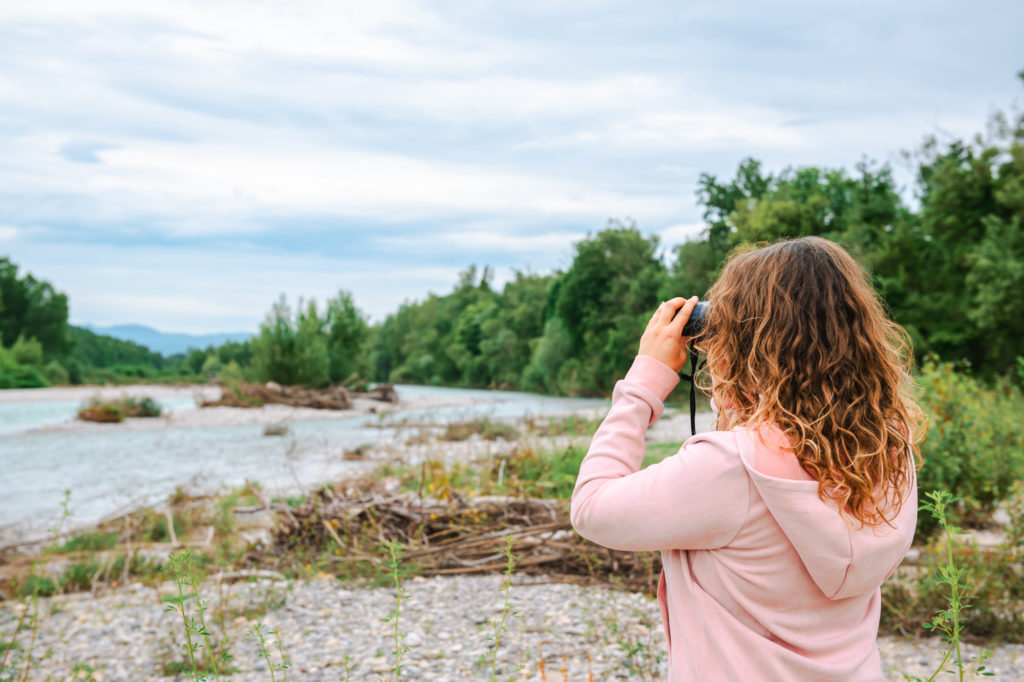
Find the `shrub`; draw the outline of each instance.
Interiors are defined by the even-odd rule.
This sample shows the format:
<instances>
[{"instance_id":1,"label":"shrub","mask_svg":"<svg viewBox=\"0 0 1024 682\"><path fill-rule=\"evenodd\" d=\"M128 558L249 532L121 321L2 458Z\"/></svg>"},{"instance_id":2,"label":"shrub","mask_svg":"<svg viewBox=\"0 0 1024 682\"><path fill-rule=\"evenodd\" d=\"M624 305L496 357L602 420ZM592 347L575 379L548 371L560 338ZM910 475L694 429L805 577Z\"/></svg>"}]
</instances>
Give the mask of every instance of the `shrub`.
<instances>
[{"instance_id":1,"label":"shrub","mask_svg":"<svg viewBox=\"0 0 1024 682\"><path fill-rule=\"evenodd\" d=\"M965 372L955 370L954 365L927 360L922 368L918 380L921 386L921 403L928 416L928 430L922 448L924 462L918 481L920 491L945 491L961 499L958 510L962 522L968 522L974 517L990 513L998 502L1006 498L1016 480L1024 478L1024 420L1019 419L1024 407L1024 400L1019 389L1006 383L988 389ZM919 533L930 533L936 526L931 514L920 514Z\"/></svg>"},{"instance_id":2,"label":"shrub","mask_svg":"<svg viewBox=\"0 0 1024 682\"><path fill-rule=\"evenodd\" d=\"M70 383L70 376L68 371L56 360L52 360L43 367L43 374L48 383L52 385L66 385Z\"/></svg>"},{"instance_id":3,"label":"shrub","mask_svg":"<svg viewBox=\"0 0 1024 682\"><path fill-rule=\"evenodd\" d=\"M118 423L129 417L145 418L159 417L163 410L156 401L149 397L136 398L127 397L109 401L105 401L94 397L79 410L78 419L102 423Z\"/></svg>"},{"instance_id":4,"label":"shrub","mask_svg":"<svg viewBox=\"0 0 1024 682\"><path fill-rule=\"evenodd\" d=\"M27 339L23 336L19 336L15 342L10 348L10 353L15 363L22 365L38 367L42 365L43 357L43 348L41 343L33 337Z\"/></svg>"},{"instance_id":5,"label":"shrub","mask_svg":"<svg viewBox=\"0 0 1024 682\"><path fill-rule=\"evenodd\" d=\"M116 405L109 403L104 403L94 400L80 409L78 413L78 419L85 421L101 423L119 423L123 421L124 416Z\"/></svg>"},{"instance_id":6,"label":"shrub","mask_svg":"<svg viewBox=\"0 0 1024 682\"><path fill-rule=\"evenodd\" d=\"M36 367L19 363L16 359L14 353L0 345L0 389L27 388L47 387L49 384Z\"/></svg>"},{"instance_id":7,"label":"shrub","mask_svg":"<svg viewBox=\"0 0 1024 682\"><path fill-rule=\"evenodd\" d=\"M447 424L442 439L448 441L461 441L466 440L476 433L486 440L495 440L501 438L507 440L513 440L519 436L518 430L512 425L501 422L493 422L487 419L479 419L466 422L455 422Z\"/></svg>"}]
</instances>

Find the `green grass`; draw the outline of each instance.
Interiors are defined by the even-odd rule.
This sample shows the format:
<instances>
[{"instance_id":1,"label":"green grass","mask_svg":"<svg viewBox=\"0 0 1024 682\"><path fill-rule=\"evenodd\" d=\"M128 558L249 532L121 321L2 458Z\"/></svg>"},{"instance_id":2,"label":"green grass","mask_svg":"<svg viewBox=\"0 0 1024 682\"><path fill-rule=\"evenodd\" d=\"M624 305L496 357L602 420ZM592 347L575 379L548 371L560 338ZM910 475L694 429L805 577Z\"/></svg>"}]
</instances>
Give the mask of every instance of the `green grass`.
<instances>
[{"instance_id":1,"label":"green grass","mask_svg":"<svg viewBox=\"0 0 1024 682\"><path fill-rule=\"evenodd\" d=\"M655 443L647 445L646 452L642 462L641 468L645 468L666 458L677 453L682 445L682 442L665 442L663 443Z\"/></svg>"},{"instance_id":2,"label":"green grass","mask_svg":"<svg viewBox=\"0 0 1024 682\"><path fill-rule=\"evenodd\" d=\"M108 533L92 532L79 534L74 536L61 545L57 551L61 553L66 553L78 551L96 551L113 549L117 544L119 537L119 533Z\"/></svg>"},{"instance_id":3,"label":"green grass","mask_svg":"<svg viewBox=\"0 0 1024 682\"><path fill-rule=\"evenodd\" d=\"M502 422L491 421L485 418L463 422L456 422L447 424L441 438L446 441L464 441L474 435L480 435L483 439L492 441L498 439L513 440L519 437L519 431L515 426Z\"/></svg>"}]
</instances>

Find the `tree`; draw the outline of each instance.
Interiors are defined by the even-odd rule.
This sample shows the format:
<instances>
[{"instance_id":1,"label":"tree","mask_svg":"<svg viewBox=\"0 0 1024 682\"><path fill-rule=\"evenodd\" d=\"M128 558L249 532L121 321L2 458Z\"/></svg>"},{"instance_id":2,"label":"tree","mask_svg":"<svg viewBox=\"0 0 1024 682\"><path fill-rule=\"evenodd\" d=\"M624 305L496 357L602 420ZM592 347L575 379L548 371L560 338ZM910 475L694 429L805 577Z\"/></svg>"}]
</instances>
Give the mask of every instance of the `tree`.
<instances>
[{"instance_id":1,"label":"tree","mask_svg":"<svg viewBox=\"0 0 1024 682\"><path fill-rule=\"evenodd\" d=\"M5 257L0 257L0 343L13 344L21 336L38 340L47 355L62 355L70 349L68 335L68 305L66 295L57 292L49 282L36 280L30 273L19 277L18 266Z\"/></svg>"},{"instance_id":2,"label":"tree","mask_svg":"<svg viewBox=\"0 0 1024 682\"><path fill-rule=\"evenodd\" d=\"M272 307L260 329L260 333L253 341L253 360L257 374L262 381L274 381L281 384L319 387L329 383L329 360L326 336L323 332L323 322L317 312L315 302L311 300L306 306L300 298L294 315L283 294Z\"/></svg>"},{"instance_id":3,"label":"tree","mask_svg":"<svg viewBox=\"0 0 1024 682\"><path fill-rule=\"evenodd\" d=\"M572 356L581 363L575 381L574 392L601 394L607 392L628 367L648 318L659 302L659 293L664 287L667 274L664 265L657 255L658 238L643 236L635 225L610 222L608 228L578 243L572 265L551 290L554 315L563 320L572 344Z\"/></svg>"},{"instance_id":4,"label":"tree","mask_svg":"<svg viewBox=\"0 0 1024 682\"><path fill-rule=\"evenodd\" d=\"M332 383L344 382L353 378L368 379L368 364L365 345L369 335L369 326L364 315L356 306L350 293L346 291L340 291L338 295L327 302L324 324L327 341L327 349L329 360L329 378Z\"/></svg>"}]
</instances>

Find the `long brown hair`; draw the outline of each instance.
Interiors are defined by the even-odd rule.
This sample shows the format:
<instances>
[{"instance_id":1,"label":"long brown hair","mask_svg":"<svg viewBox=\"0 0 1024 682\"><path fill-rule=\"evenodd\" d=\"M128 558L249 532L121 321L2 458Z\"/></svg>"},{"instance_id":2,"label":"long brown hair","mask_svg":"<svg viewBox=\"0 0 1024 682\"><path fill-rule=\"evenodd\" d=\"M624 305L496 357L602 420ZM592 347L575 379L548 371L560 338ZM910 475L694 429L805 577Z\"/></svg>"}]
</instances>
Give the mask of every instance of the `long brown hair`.
<instances>
[{"instance_id":1,"label":"long brown hair","mask_svg":"<svg viewBox=\"0 0 1024 682\"><path fill-rule=\"evenodd\" d=\"M909 491L914 469L920 467L921 411L910 393L912 356L908 333L888 318L863 268L841 246L820 237L807 237L736 250L708 293L707 332L698 345L707 355L707 374L711 374L712 386L704 386L719 404L731 407L732 425L758 426L775 423L786 435L802 468L817 481L819 498L834 500L842 512L871 527L892 521Z\"/></svg>"}]
</instances>

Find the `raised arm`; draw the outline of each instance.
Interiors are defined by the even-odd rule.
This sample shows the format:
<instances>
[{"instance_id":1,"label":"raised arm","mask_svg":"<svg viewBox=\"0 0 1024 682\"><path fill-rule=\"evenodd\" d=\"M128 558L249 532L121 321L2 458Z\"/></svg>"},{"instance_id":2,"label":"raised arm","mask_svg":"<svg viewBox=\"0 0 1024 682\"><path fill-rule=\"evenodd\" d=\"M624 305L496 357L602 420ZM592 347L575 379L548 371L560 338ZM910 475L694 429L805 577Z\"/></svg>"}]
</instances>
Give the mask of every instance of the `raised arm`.
<instances>
[{"instance_id":1,"label":"raised arm","mask_svg":"<svg viewBox=\"0 0 1024 682\"><path fill-rule=\"evenodd\" d=\"M707 549L724 546L735 536L746 517L749 500L749 483L735 447L735 436L730 432L701 433L687 441L677 454L645 469L640 469L645 450L645 431L663 412L663 401L679 381L675 370L650 356L638 355L625 378L615 385L610 411L596 433L580 469L571 504L571 521L580 535L601 545L623 550Z\"/></svg>"}]
</instances>

